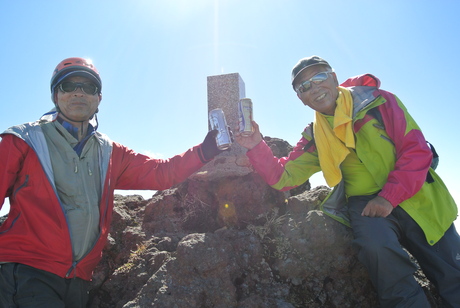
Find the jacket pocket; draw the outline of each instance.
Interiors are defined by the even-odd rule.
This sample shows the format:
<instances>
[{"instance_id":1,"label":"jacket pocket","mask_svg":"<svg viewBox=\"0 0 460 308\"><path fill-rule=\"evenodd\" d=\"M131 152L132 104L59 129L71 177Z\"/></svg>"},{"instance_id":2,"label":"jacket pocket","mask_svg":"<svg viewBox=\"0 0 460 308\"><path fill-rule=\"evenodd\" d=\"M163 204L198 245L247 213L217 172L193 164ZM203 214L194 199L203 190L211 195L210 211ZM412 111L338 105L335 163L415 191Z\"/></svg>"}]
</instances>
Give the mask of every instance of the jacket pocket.
<instances>
[{"instance_id":1,"label":"jacket pocket","mask_svg":"<svg viewBox=\"0 0 460 308\"><path fill-rule=\"evenodd\" d=\"M389 137L385 135L381 134L380 137L385 140L389 142L394 146L395 145L392 139Z\"/></svg>"}]
</instances>

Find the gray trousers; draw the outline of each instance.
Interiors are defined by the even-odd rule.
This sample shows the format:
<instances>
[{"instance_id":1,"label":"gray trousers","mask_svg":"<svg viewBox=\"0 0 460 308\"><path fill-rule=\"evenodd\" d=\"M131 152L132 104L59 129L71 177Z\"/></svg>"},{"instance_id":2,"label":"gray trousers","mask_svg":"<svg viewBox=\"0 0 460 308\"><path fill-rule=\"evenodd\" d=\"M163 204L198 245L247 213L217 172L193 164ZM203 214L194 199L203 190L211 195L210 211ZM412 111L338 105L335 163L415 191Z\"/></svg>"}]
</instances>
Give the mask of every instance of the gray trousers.
<instances>
[{"instance_id":1,"label":"gray trousers","mask_svg":"<svg viewBox=\"0 0 460 308\"><path fill-rule=\"evenodd\" d=\"M0 307L5 308L78 308L85 308L88 300L88 290L89 282L79 278L65 279L54 274L21 264L15 263L0 264Z\"/></svg>"},{"instance_id":2,"label":"gray trousers","mask_svg":"<svg viewBox=\"0 0 460 308\"><path fill-rule=\"evenodd\" d=\"M445 307L460 307L460 238L453 224L447 231L443 237L433 246L428 244L422 230L414 220L398 205L387 218L374 218L361 216L362 211L369 200L375 197L375 195L353 197L349 197L349 211L354 237L353 245L357 248L359 261L367 268L372 282L378 294L381 307L430 307L423 290L415 280L413 274L417 268L411 261L407 253L402 249L401 244L415 257L424 273L437 289Z\"/></svg>"}]
</instances>

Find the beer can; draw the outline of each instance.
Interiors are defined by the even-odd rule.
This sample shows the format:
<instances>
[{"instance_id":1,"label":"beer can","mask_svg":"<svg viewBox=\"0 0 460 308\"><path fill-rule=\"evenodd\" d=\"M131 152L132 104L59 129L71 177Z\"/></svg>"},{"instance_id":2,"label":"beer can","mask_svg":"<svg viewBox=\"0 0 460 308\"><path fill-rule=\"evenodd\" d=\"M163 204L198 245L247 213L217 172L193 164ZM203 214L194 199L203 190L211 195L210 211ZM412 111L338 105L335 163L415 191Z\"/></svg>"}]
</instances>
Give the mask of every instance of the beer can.
<instances>
[{"instance_id":1,"label":"beer can","mask_svg":"<svg viewBox=\"0 0 460 308\"><path fill-rule=\"evenodd\" d=\"M253 118L253 105L251 99L247 98L244 98L239 101L238 105L239 125L239 132L244 136L248 136L252 134L253 130L252 124Z\"/></svg>"},{"instance_id":2,"label":"beer can","mask_svg":"<svg viewBox=\"0 0 460 308\"><path fill-rule=\"evenodd\" d=\"M210 125L212 130L216 129L219 132L216 136L216 140L217 146L220 150L224 150L229 149L232 143L231 137L226 120L223 110L219 108L217 108L210 111L209 116Z\"/></svg>"}]
</instances>

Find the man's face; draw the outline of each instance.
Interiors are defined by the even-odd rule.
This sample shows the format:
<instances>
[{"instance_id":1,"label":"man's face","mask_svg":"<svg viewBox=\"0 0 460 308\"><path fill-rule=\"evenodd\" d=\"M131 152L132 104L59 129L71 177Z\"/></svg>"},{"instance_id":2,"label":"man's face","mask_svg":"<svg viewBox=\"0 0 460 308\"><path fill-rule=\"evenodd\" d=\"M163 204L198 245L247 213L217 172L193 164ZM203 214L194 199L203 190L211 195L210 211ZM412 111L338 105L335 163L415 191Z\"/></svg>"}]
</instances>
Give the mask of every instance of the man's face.
<instances>
[{"instance_id":1,"label":"man's face","mask_svg":"<svg viewBox=\"0 0 460 308\"><path fill-rule=\"evenodd\" d=\"M60 86L58 86L56 92L56 102L64 116L69 120L78 122L83 121L89 120L91 116L95 113L99 105L101 98L101 94L98 93L94 94L89 94L84 91L81 87L77 87L75 91L69 92L65 92L60 89ZM62 82L90 83L93 83L87 78L78 76L74 76L66 79Z\"/></svg>"},{"instance_id":2,"label":"man's face","mask_svg":"<svg viewBox=\"0 0 460 308\"><path fill-rule=\"evenodd\" d=\"M302 101L304 105L308 106L318 112L328 115L334 115L336 104L336 100L339 93L337 88L338 84L335 73L328 73L328 78L320 83L319 84L311 83L311 88L302 93L297 92L298 97ZM329 67L322 65L316 65L306 69L300 73L300 75L296 78L294 86L295 90L301 84L319 73L331 70Z\"/></svg>"}]
</instances>

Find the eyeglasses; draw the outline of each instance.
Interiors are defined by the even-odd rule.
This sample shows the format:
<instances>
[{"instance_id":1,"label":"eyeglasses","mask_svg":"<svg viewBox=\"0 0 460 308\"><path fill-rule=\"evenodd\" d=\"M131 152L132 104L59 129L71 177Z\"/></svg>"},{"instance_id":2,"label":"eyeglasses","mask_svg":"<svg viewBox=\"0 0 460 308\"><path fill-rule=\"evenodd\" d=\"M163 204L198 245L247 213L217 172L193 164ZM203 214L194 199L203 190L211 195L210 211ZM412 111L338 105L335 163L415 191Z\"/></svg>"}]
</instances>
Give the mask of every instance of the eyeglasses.
<instances>
[{"instance_id":1,"label":"eyeglasses","mask_svg":"<svg viewBox=\"0 0 460 308\"><path fill-rule=\"evenodd\" d=\"M95 84L91 83L81 83L75 82L65 81L59 84L59 89L63 92L73 92L77 90L77 88L81 88L85 93L90 95L94 95L98 92L98 88Z\"/></svg>"},{"instance_id":2,"label":"eyeglasses","mask_svg":"<svg viewBox=\"0 0 460 308\"><path fill-rule=\"evenodd\" d=\"M317 84L319 84L328 79L329 75L332 71L325 71L319 73L315 75L311 78L310 79L303 82L296 88L296 92L300 95L302 93L306 92L312 87L312 83Z\"/></svg>"}]
</instances>

